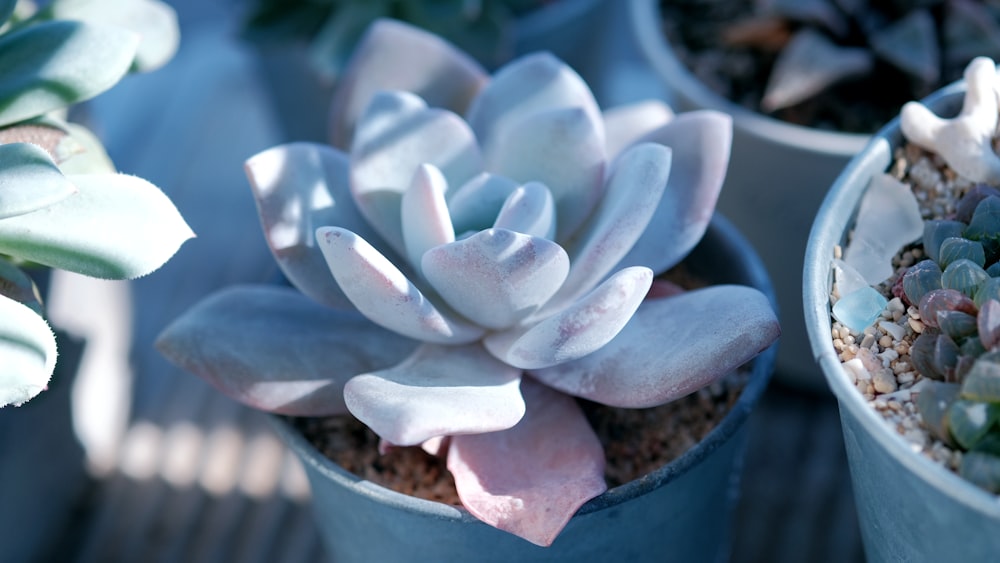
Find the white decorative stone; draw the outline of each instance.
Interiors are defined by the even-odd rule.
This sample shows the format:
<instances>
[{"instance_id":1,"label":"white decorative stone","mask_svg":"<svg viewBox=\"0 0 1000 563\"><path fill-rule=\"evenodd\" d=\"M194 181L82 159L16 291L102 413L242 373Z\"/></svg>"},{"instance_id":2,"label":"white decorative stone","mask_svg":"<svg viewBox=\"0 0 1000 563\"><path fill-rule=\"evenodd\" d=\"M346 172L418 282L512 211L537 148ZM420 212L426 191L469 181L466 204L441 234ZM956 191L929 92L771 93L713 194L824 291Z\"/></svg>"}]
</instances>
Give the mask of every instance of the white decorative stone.
<instances>
[{"instance_id":1,"label":"white decorative stone","mask_svg":"<svg viewBox=\"0 0 1000 563\"><path fill-rule=\"evenodd\" d=\"M920 238L923 233L923 220L915 197L909 186L900 182L888 174L878 174L873 176L861 202L852 237L844 252L844 262L858 272L870 286L879 284L892 274L891 258L904 246Z\"/></svg>"}]
</instances>

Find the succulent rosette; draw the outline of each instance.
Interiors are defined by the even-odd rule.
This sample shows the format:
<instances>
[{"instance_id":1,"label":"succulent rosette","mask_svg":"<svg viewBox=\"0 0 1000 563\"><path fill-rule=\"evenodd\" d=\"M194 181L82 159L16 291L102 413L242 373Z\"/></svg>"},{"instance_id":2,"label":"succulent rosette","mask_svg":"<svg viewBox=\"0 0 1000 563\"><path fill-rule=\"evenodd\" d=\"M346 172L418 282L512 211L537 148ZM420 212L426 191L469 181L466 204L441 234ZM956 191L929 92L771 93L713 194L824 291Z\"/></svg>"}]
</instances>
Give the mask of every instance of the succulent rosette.
<instances>
[{"instance_id":1,"label":"succulent rosette","mask_svg":"<svg viewBox=\"0 0 1000 563\"><path fill-rule=\"evenodd\" d=\"M333 141L346 149L300 142L274 147L248 159L246 166L266 237L285 275L296 288L241 286L211 296L166 328L157 344L166 356L238 400L262 410L298 416L353 414L392 446L419 446L446 457L463 505L479 519L541 545L549 545L581 504L605 491L603 450L574 398L622 407L648 407L669 402L719 379L772 344L780 331L768 298L754 288L731 285L688 291L666 285L651 292L655 277L683 259L702 236L712 216L729 157L732 125L727 115L706 110L676 116L661 103L647 102L602 113L588 87L572 69L544 52L518 59L489 77L475 62L436 36L391 20L380 20L368 30L345 73L331 111Z\"/></svg>"}]
</instances>

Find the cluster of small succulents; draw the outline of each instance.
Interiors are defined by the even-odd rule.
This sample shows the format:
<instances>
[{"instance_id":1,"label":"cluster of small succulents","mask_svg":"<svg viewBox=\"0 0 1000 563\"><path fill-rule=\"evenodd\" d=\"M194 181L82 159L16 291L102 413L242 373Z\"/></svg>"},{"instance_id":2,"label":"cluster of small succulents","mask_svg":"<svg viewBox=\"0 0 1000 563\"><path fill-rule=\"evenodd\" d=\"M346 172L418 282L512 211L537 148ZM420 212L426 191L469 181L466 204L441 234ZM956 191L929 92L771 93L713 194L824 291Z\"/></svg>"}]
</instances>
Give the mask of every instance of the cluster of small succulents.
<instances>
[{"instance_id":1,"label":"cluster of small succulents","mask_svg":"<svg viewBox=\"0 0 1000 563\"><path fill-rule=\"evenodd\" d=\"M681 56L704 82L739 103L791 122L846 131L869 132L890 120L905 101L922 98L943 85L958 79L965 65L976 56L1000 57L1000 3L968 0L772 0L764 2L753 0L683 0L662 2L664 12L677 23L667 29Z\"/></svg>"},{"instance_id":2,"label":"cluster of small succulents","mask_svg":"<svg viewBox=\"0 0 1000 563\"><path fill-rule=\"evenodd\" d=\"M927 258L911 267L901 278L901 297L917 307L925 328L910 348L910 362L922 375L935 381L921 389L917 404L925 423L940 440L964 451L959 473L989 491L1000 492L1000 261L1000 190L982 184L965 195L960 201L955 219L927 221L922 244Z\"/></svg>"},{"instance_id":3,"label":"cluster of small succulents","mask_svg":"<svg viewBox=\"0 0 1000 563\"><path fill-rule=\"evenodd\" d=\"M548 53L529 55L509 63L493 75L439 37L400 22L380 19L370 28L354 54L331 111L343 151L320 143L292 143L265 150L245 163L266 237L284 274L296 288L241 286L210 296L165 329L156 344L167 357L234 398L256 408L296 416L355 415L379 435L387 446L418 446L445 458L464 506L480 520L541 545L549 545L583 503L605 491L603 450L575 397L620 407L641 408L666 403L716 381L770 346L780 331L768 297L751 287L724 285L686 291L653 278L680 262L701 238L713 213L728 161L732 133L730 117L712 110L676 115L661 103L644 103L602 112L584 81L569 67Z\"/></svg>"},{"instance_id":4,"label":"cluster of small succulents","mask_svg":"<svg viewBox=\"0 0 1000 563\"><path fill-rule=\"evenodd\" d=\"M544 0L271 0L254 0L246 17L244 34L255 41L308 40L313 65L323 76L335 78L347 62L356 44L368 26L378 18L390 18L411 23L447 39L488 68L495 68L513 56L513 21L521 15L544 4Z\"/></svg>"},{"instance_id":5,"label":"cluster of small succulents","mask_svg":"<svg viewBox=\"0 0 1000 563\"><path fill-rule=\"evenodd\" d=\"M966 91L963 106L955 117L940 118L919 102L909 102L901 109L900 126L906 140L945 162L953 175L962 179L952 213L922 221L922 236L908 234L920 216L917 200L909 186L880 177L871 184L860 209L853 238L845 253L845 263L838 263L840 285L849 286L848 253L857 249L854 265L864 264L861 283L879 284L890 278L890 257L914 239L926 258L910 266L892 285L892 294L917 310L922 331L908 347L907 363L925 379L916 394L916 406L927 429L946 445L963 452L958 473L986 490L1000 493L1000 261L1000 158L992 148L1000 117L1000 80L993 60L979 56L968 64L964 73ZM866 285L849 293L834 305L834 315L856 330L876 319L887 301ZM874 196L876 189L902 189L894 199ZM874 215L864 210L870 196L881 200ZM886 218L894 215L907 218L887 226ZM896 236L900 246L887 242L890 233Z\"/></svg>"},{"instance_id":6,"label":"cluster of small succulents","mask_svg":"<svg viewBox=\"0 0 1000 563\"><path fill-rule=\"evenodd\" d=\"M130 71L149 71L165 63L176 50L178 37L176 18L172 9L157 0L52 0L39 9L35 2L7 0L0 2L0 114L0 360L0 406L23 404L45 388L53 371L57 354L55 337L46 321L34 280L20 268L26 265L60 268L94 277L122 279L143 276L161 266L192 233L168 198L156 187L140 178L117 173L98 139L84 127L66 120L67 109L110 88Z\"/></svg>"}]
</instances>

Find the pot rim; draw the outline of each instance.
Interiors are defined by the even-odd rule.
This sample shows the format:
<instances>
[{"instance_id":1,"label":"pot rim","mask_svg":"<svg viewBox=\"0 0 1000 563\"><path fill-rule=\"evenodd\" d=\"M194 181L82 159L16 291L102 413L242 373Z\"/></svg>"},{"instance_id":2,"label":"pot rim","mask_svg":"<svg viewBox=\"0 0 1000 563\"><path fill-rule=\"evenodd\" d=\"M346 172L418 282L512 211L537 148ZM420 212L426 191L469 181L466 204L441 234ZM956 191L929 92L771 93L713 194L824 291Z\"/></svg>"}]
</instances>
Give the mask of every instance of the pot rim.
<instances>
[{"instance_id":1,"label":"pot rim","mask_svg":"<svg viewBox=\"0 0 1000 563\"><path fill-rule=\"evenodd\" d=\"M609 490L585 503L573 517L611 508L661 487L685 474L726 442L743 427L752 409L764 392L772 375L777 353L777 342L752 359L752 366L748 381L736 402L720 423L701 441L676 459L644 476ZM283 416L273 415L268 418L280 436L300 458L326 477L375 501L391 505L403 510L421 513L433 517L472 522L481 522L463 508L414 497L385 488L347 471L321 453L297 430ZM751 245L732 223L716 212L702 240L713 239L716 245L724 245L726 253L741 256L744 261L745 272L740 282L762 290L776 310L776 298L765 267Z\"/></svg>"},{"instance_id":2,"label":"pot rim","mask_svg":"<svg viewBox=\"0 0 1000 563\"><path fill-rule=\"evenodd\" d=\"M813 354L820 366L829 386L837 398L843 416L845 412L859 421L891 456L930 485L961 503L995 519L1000 519L1000 502L996 496L976 486L913 450L906 440L887 423L851 384L832 345L831 318L829 294L832 280L832 261L834 247L842 243L873 171L886 171L891 162L893 150L903 142L898 116L881 128L863 150L851 160L829 190L816 216L807 245L803 278L803 296L807 330ZM935 111L950 110L957 114L965 91L964 81L959 81L941 89L921 101Z\"/></svg>"},{"instance_id":3,"label":"pot rim","mask_svg":"<svg viewBox=\"0 0 1000 563\"><path fill-rule=\"evenodd\" d=\"M866 134L829 131L788 123L754 111L733 102L712 90L690 72L675 56L661 28L663 17L659 8L659 0L630 0L631 25L637 39L638 47L652 67L656 70L672 97L679 97L682 104L695 105L723 112L732 116L735 128L773 143L793 147L807 147L812 151L846 157L852 156L864 147L872 136Z\"/></svg>"}]
</instances>

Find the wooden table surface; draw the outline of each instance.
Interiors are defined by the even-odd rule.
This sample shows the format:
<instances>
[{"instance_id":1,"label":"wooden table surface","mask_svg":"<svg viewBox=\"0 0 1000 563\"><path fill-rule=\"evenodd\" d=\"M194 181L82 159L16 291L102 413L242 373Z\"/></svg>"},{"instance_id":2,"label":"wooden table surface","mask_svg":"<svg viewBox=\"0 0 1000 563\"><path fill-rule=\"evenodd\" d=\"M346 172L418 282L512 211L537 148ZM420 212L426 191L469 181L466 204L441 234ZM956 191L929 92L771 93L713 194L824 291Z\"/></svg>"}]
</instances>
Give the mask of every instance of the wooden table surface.
<instances>
[{"instance_id":1,"label":"wooden table surface","mask_svg":"<svg viewBox=\"0 0 1000 563\"><path fill-rule=\"evenodd\" d=\"M275 273L242 170L243 159L283 140L267 101L253 54L233 39L232 0L174 2L181 10L183 39L179 53L167 67L148 75L131 77L93 103L90 114L120 170L147 178L168 193L198 235L154 275L130 282L94 282L72 277L56 279L62 295L53 316L89 339L76 389L54 382L51 397L0 414L0 550L11 547L1 561L105 563L144 562L326 562L310 514L308 486L299 465L270 430L264 415L236 405L193 377L167 364L151 346L164 325L211 291L235 283L265 281ZM847 562L863 560L836 404L829 394L812 394L772 384L750 422L750 439L731 562ZM51 417L51 405L71 398L78 425L87 423L85 445L31 444L30 433L69 428L67 416ZM31 503L21 493L38 483L41 487ZM124 319L116 324L94 319Z\"/></svg>"}]
</instances>

